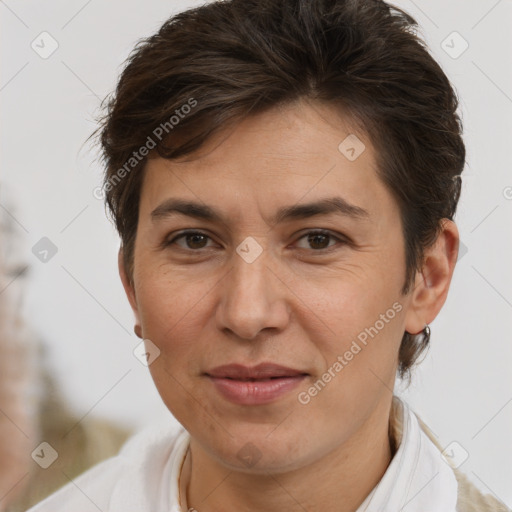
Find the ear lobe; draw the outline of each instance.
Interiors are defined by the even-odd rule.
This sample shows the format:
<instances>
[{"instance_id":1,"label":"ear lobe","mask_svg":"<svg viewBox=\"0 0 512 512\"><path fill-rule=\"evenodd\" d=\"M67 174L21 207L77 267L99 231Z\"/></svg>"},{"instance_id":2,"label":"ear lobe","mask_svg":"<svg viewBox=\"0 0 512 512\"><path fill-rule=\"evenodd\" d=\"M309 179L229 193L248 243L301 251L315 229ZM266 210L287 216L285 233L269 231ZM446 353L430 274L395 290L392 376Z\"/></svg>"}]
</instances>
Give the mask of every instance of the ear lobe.
<instances>
[{"instance_id":1,"label":"ear lobe","mask_svg":"<svg viewBox=\"0 0 512 512\"><path fill-rule=\"evenodd\" d=\"M457 259L459 243L459 235L458 230L454 222L443 218L442 229L434 244L425 251L423 268L416 273L416 278L414 288L412 292L410 305L406 317L406 331L412 334L416 334L422 331L425 326L433 321L445 303Z\"/></svg>"},{"instance_id":2,"label":"ear lobe","mask_svg":"<svg viewBox=\"0 0 512 512\"><path fill-rule=\"evenodd\" d=\"M118 264L119 274L127 297L131 307L134 313L136 326L140 326L140 319L139 315L137 302L134 287L127 273L124 262L124 256L123 249L121 246L118 253Z\"/></svg>"}]
</instances>

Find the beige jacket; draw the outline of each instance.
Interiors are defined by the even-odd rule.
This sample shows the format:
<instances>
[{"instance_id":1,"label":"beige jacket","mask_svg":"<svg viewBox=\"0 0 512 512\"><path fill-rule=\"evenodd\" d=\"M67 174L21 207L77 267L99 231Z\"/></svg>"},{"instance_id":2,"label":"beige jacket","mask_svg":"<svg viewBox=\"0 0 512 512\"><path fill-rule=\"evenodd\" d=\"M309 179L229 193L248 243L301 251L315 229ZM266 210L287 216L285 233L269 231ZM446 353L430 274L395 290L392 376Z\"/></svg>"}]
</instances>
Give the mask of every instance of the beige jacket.
<instances>
[{"instance_id":1,"label":"beige jacket","mask_svg":"<svg viewBox=\"0 0 512 512\"><path fill-rule=\"evenodd\" d=\"M489 494L484 495L479 491L475 485L471 483L464 473L457 469L453 469L454 473L458 483L458 491L457 512L512 512L512 510ZM398 403L398 398L394 396L390 419L390 429L394 438L398 441L402 436L402 419L399 413L400 409ZM423 421L417 416L422 429L437 448L442 452L444 450L434 435Z\"/></svg>"}]
</instances>

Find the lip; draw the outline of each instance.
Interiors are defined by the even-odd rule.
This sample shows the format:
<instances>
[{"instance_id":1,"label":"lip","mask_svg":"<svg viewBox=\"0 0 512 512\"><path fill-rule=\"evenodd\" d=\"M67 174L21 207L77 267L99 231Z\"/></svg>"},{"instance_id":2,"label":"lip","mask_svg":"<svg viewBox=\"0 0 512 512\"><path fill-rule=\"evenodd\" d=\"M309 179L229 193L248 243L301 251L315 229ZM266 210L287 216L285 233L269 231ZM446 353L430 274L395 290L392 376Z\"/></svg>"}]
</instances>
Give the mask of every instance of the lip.
<instances>
[{"instance_id":1,"label":"lip","mask_svg":"<svg viewBox=\"0 0 512 512\"><path fill-rule=\"evenodd\" d=\"M273 402L299 385L308 374L303 371L271 363L262 363L253 367L236 364L225 365L217 367L205 373L220 394L229 401L241 405L259 405Z\"/></svg>"},{"instance_id":2,"label":"lip","mask_svg":"<svg viewBox=\"0 0 512 512\"><path fill-rule=\"evenodd\" d=\"M240 364L232 364L219 366L205 373L208 375L217 378L227 378L239 380L260 379L264 379L276 377L295 377L298 375L305 375L306 372L299 370L271 363L265 362L252 367L248 367Z\"/></svg>"}]
</instances>

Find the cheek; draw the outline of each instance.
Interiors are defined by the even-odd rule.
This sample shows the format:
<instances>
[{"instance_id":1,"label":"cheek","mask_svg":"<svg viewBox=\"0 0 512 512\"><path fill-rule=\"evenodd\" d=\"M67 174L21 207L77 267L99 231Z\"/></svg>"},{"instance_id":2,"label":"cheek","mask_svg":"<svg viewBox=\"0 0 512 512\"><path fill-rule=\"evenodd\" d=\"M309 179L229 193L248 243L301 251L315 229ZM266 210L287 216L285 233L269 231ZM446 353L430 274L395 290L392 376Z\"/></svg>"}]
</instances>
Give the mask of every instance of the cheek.
<instances>
[{"instance_id":1,"label":"cheek","mask_svg":"<svg viewBox=\"0 0 512 512\"><path fill-rule=\"evenodd\" d=\"M172 352L168 362L173 364L193 349L194 345L191 341L197 338L197 332L200 321L198 317L203 307L203 301L208 293L209 287L203 282L190 281L186 283L171 279L168 273L149 272L140 276L137 294L140 315L145 337L149 339L158 346L165 358Z\"/></svg>"},{"instance_id":2,"label":"cheek","mask_svg":"<svg viewBox=\"0 0 512 512\"><path fill-rule=\"evenodd\" d=\"M333 276L314 285L310 284L303 288L307 298L309 311L307 317L315 315L322 320L324 325L334 333L344 338L356 335L361 331L375 323L395 302L400 300L399 285L399 279L391 277L391 272L382 272L368 267L355 272L345 272L341 275ZM395 318L400 308L395 307L388 316Z\"/></svg>"},{"instance_id":3,"label":"cheek","mask_svg":"<svg viewBox=\"0 0 512 512\"><path fill-rule=\"evenodd\" d=\"M340 424L346 424L347 417L353 418L355 422L362 420L372 410L382 397L390 393L394 385L399 348L403 331L405 305L389 297L389 301L375 294L372 300L360 301L355 294L346 296L347 300L340 300L330 308L331 319L336 312L336 322L331 325L332 332L315 339L316 347L322 355L321 362L318 366L318 372L303 390L306 394L302 398L310 400L319 421L331 426L334 433ZM338 309L334 306L344 306Z\"/></svg>"},{"instance_id":4,"label":"cheek","mask_svg":"<svg viewBox=\"0 0 512 512\"><path fill-rule=\"evenodd\" d=\"M136 290L141 316L147 319L146 326L160 331L165 328L169 329L187 314L191 313L195 305L207 292L207 286L192 279L186 281L179 278L180 272L166 270L165 265L157 265L149 259L141 261L140 267L144 269L138 273L137 289Z\"/></svg>"},{"instance_id":5,"label":"cheek","mask_svg":"<svg viewBox=\"0 0 512 512\"><path fill-rule=\"evenodd\" d=\"M323 356L324 370L331 368L341 355L344 374L352 374L354 382L361 384L368 379L375 380L372 371L387 381L393 378L398 352L404 329L404 314L406 307L399 293L401 282L397 275L374 272L354 273L352 279L333 280L327 289L323 287L323 295L311 293L317 298L311 301L310 310L303 313L309 318L316 316L320 317L325 328L322 335L311 333L312 338Z\"/></svg>"},{"instance_id":6,"label":"cheek","mask_svg":"<svg viewBox=\"0 0 512 512\"><path fill-rule=\"evenodd\" d=\"M192 409L196 416L206 414L201 408L197 409L197 405L192 398L191 392L194 388L191 382L192 377L198 374L201 350L199 343L199 333L201 326L200 316L204 314L204 304L201 300L205 294L204 286L192 282L188 284L173 282L166 274L153 275L148 273L138 282L141 283L137 292L144 337L152 341L160 351L159 355L149 367L152 378L163 401L171 412L185 427L192 428L195 420L190 414ZM204 403L199 392L194 389L194 397Z\"/></svg>"}]
</instances>

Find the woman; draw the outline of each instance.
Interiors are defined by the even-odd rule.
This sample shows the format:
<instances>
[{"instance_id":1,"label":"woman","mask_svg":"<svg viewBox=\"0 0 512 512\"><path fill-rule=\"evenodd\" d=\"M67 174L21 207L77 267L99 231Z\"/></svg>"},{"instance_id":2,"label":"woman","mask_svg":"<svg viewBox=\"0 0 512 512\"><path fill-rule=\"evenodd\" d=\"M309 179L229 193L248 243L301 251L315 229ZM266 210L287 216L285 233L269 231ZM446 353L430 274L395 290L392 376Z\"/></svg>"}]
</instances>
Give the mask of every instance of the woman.
<instances>
[{"instance_id":1,"label":"woman","mask_svg":"<svg viewBox=\"0 0 512 512\"><path fill-rule=\"evenodd\" d=\"M133 438L116 457L93 469L32 510L186 511L428 511L507 510L496 499L482 496L441 454L440 448L407 405L393 395L396 373L405 378L429 341L431 324L445 302L457 258L459 237L454 221L465 158L456 96L445 74L414 34L415 21L404 12L379 1L236 0L212 3L176 15L133 51L111 100L100 131L106 167L104 194L121 238L119 272L136 320L135 331L143 340L143 352L160 396L182 427L148 431Z\"/></svg>"}]
</instances>

